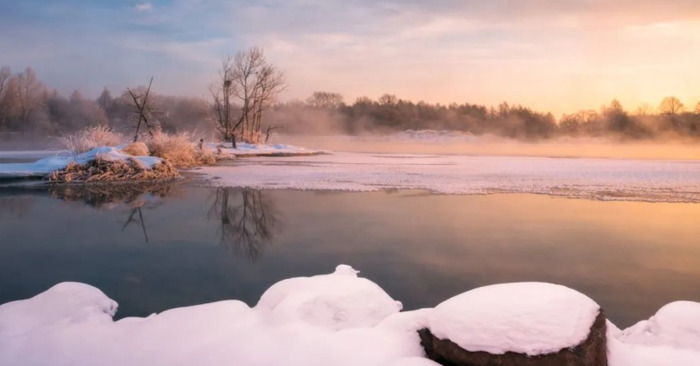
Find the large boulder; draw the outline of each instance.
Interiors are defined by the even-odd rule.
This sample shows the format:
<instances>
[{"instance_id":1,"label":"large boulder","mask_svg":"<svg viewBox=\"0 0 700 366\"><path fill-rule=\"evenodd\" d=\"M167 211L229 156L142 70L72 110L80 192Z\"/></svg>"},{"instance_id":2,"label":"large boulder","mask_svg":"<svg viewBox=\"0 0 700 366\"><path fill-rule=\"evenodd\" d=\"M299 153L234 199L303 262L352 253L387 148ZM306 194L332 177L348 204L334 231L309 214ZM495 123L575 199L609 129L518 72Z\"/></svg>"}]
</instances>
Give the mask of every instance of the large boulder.
<instances>
[{"instance_id":1,"label":"large boulder","mask_svg":"<svg viewBox=\"0 0 700 366\"><path fill-rule=\"evenodd\" d=\"M444 365L491 366L607 366L606 331L606 320L601 309L593 300L578 292L563 286L543 283L513 283L482 287L454 297L438 305L428 318L428 327L419 331L421 342L429 358Z\"/></svg>"}]
</instances>

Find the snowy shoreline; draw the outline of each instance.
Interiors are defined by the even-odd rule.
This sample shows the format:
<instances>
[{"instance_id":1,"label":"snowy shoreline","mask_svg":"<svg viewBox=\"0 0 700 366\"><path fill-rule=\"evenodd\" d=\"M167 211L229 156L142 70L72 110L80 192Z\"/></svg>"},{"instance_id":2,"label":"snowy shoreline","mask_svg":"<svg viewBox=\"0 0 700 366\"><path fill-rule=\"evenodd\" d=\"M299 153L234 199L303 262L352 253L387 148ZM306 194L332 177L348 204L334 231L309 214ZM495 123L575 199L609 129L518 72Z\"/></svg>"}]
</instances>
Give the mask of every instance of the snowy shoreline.
<instances>
[{"instance_id":1,"label":"snowy shoreline","mask_svg":"<svg viewBox=\"0 0 700 366\"><path fill-rule=\"evenodd\" d=\"M417 330L431 326L456 339L466 348L489 351L494 354L519 350L535 355L578 343L597 312L597 305L584 295L562 286L533 283L510 284L482 287L447 300L435 308L401 312L401 305L374 283L357 275L357 271L341 264L333 274L283 280L269 288L253 308L236 299L169 310L143 318L133 317L112 321L118 304L93 286L79 283L61 283L32 298L0 305L0 365L35 365L58 364L83 365L149 365L158 364L181 365L279 365L436 365L424 356ZM608 365L615 366L698 365L700 361L700 303L681 301L665 305L651 318L622 331L608 321L607 340ZM456 323L446 320L462 311L466 303L475 306L476 314L464 313ZM538 319L538 304L546 304ZM524 298L531 298L519 306L512 305ZM501 316L511 313L519 316L512 318ZM575 307L588 310L577 314Z\"/></svg>"}]
</instances>

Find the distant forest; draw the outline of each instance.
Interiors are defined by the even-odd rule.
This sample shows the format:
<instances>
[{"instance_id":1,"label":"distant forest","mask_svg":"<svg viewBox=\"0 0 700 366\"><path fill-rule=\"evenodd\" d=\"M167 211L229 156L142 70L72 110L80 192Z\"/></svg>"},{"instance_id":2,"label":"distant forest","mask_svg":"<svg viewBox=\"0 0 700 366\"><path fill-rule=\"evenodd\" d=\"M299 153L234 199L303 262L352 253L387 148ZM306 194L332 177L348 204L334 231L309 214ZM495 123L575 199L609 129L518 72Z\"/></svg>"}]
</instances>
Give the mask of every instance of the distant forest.
<instances>
[{"instance_id":1,"label":"distant forest","mask_svg":"<svg viewBox=\"0 0 700 366\"><path fill-rule=\"evenodd\" d=\"M444 105L408 101L387 93L376 100L366 97L357 98L352 104L346 104L341 94L328 92L316 92L306 100L278 103L270 110L263 123L277 132L293 134L335 134L388 133L410 129L456 130L476 135L489 134L523 140L538 140L563 136L580 137L609 137L623 139L679 138L700 139L700 101L692 108L688 108L676 97L665 97L657 107L645 105L628 112L616 99L597 110L585 110L555 118L551 113L535 111L527 107L502 103L497 106L488 106L465 103ZM1 67L0 72L0 139L18 139L35 135L60 135L96 125L107 125L121 132L133 128L136 109L126 90L114 96L106 87L97 99L88 99L77 90L67 97L40 82L35 72L30 67L19 73L12 73L9 67ZM212 101L200 98L169 96L152 93L149 99L153 116L160 128L167 132L193 130L213 136L216 124Z\"/></svg>"}]
</instances>

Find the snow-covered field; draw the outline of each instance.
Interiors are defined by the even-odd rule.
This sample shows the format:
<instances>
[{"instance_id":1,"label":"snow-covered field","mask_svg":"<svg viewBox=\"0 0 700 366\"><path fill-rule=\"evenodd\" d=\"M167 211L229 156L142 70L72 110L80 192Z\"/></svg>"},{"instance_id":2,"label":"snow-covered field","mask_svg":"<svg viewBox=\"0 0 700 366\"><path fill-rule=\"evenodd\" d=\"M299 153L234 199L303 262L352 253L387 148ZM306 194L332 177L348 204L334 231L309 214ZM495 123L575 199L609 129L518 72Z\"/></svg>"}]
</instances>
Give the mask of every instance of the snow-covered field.
<instances>
[{"instance_id":1,"label":"snow-covered field","mask_svg":"<svg viewBox=\"0 0 700 366\"><path fill-rule=\"evenodd\" d=\"M374 191L384 189L421 189L443 194L481 194L506 192L544 194L606 200L627 200L689 202L700 202L700 161L671 161L616 159L449 155L345 153L334 153L329 155L294 157L268 157L241 159L230 165L210 167L199 169L212 185L270 189Z\"/></svg>"},{"instance_id":2,"label":"snow-covered field","mask_svg":"<svg viewBox=\"0 0 700 366\"><path fill-rule=\"evenodd\" d=\"M252 308L237 299L170 310L144 318L125 318L115 322L112 318L117 309L117 303L92 286L79 283L61 283L32 298L0 305L0 365L308 365L436 365L424 357L417 330L428 326L457 340L462 347L474 350L488 350L494 353L517 351L538 354L560 347L567 347L583 339L598 312L598 306L586 296L561 286L538 283L523 283L482 287L447 300L433 309L400 312L402 306L374 283L361 277L350 266L340 265L333 274L284 280L270 287ZM623 331L608 324L608 357L610 366L656 366L667 365L688 366L700 364L700 303L682 302L667 305L653 317ZM469 306L478 316L462 311Z\"/></svg>"}]
</instances>

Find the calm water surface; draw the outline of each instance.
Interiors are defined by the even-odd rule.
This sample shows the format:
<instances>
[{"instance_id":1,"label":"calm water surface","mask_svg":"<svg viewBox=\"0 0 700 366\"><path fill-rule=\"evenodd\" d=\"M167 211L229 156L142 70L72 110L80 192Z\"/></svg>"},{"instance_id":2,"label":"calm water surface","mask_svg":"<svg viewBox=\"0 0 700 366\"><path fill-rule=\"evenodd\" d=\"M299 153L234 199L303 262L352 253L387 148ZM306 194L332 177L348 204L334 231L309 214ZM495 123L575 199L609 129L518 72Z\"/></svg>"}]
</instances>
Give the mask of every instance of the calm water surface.
<instances>
[{"instance_id":1,"label":"calm water surface","mask_svg":"<svg viewBox=\"0 0 700 366\"><path fill-rule=\"evenodd\" d=\"M700 300L700 204L589 201L529 195L448 196L412 191L362 193L293 191L262 191L195 187L183 183L172 186L151 188L152 193L141 196L128 192L115 194L99 190L89 192L32 190L0 187L0 303L30 297L61 281L81 281L98 287L120 304L117 317L144 316L171 308L225 299L240 299L253 306L265 289L283 278L332 272L336 264L350 264L410 309L433 306L454 295L482 285L515 281L546 281L566 285L587 294L603 306L609 318L622 328L649 317L662 305L675 300Z\"/></svg>"}]
</instances>

